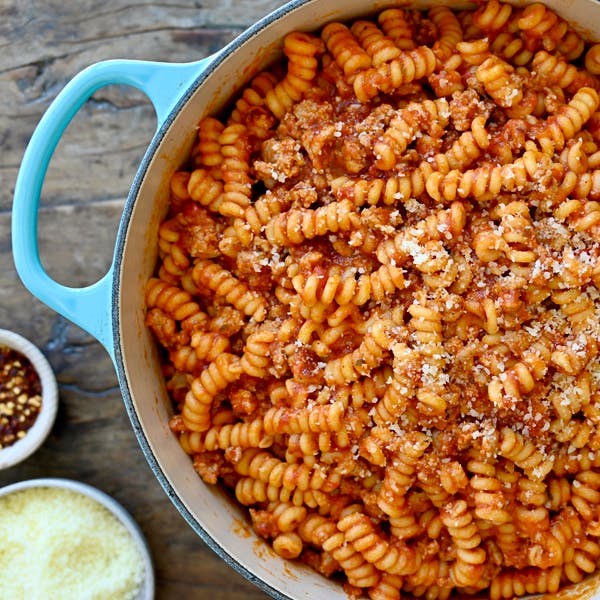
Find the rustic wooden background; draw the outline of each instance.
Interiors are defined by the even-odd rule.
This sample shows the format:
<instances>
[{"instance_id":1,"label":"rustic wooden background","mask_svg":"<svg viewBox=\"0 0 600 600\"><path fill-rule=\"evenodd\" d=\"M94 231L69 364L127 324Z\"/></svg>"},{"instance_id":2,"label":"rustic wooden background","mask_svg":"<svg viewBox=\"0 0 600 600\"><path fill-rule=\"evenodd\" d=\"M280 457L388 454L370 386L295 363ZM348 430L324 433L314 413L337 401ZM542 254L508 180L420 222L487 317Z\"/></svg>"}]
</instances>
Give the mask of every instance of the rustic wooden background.
<instances>
[{"instance_id":1,"label":"rustic wooden background","mask_svg":"<svg viewBox=\"0 0 600 600\"><path fill-rule=\"evenodd\" d=\"M17 331L37 344L53 365L59 382L60 406L57 422L46 444L23 464L0 472L0 485L37 477L66 477L89 483L112 495L126 507L136 519L149 541L155 564L158 599L260 600L268 597L228 567L204 545L171 504L154 477L137 444L124 409L112 363L98 342L31 296L22 285L13 266L10 238L11 205L16 176L25 147L42 114L70 78L88 65L104 59L121 58L182 62L196 60L217 51L253 22L284 3L280 0L222 0L180 1L75 0L0 0L0 327ZM111 86L98 91L73 120L53 157L44 186L40 210L39 242L42 260L50 275L65 285L82 286L97 280L109 266L121 209L137 167L156 126L153 110L145 96L130 88Z\"/></svg>"}]
</instances>

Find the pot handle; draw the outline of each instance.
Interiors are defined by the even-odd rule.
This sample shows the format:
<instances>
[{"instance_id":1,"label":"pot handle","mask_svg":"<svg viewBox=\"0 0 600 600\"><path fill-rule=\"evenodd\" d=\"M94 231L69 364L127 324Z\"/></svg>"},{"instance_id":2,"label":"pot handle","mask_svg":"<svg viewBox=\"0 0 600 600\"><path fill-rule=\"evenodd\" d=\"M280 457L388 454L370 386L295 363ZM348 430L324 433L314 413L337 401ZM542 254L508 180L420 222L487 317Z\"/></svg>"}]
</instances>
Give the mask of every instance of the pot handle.
<instances>
[{"instance_id":1,"label":"pot handle","mask_svg":"<svg viewBox=\"0 0 600 600\"><path fill-rule=\"evenodd\" d=\"M114 257L106 274L96 282L86 287L74 288L59 284L46 273L40 261L37 239L38 207L43 183L51 157L63 133L79 109L99 88L112 84L126 84L141 90L150 98L156 112L159 129L171 111L192 83L208 66L214 56L191 63L162 63L127 60L108 60L91 65L76 75L62 90L46 111L35 130L25 151L16 181L12 211L12 237L13 257L17 272L28 290L51 308L88 332L100 341L114 360L114 350L112 316L112 293Z\"/></svg>"}]
</instances>

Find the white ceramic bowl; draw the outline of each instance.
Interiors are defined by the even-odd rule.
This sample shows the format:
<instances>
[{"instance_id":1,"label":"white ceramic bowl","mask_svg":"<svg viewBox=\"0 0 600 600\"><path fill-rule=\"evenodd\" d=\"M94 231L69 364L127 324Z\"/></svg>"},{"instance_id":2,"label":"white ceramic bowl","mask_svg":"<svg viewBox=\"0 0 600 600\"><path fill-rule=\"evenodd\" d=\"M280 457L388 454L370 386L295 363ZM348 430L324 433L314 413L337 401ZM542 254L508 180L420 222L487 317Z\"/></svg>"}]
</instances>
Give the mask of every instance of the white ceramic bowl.
<instances>
[{"instance_id":1,"label":"white ceramic bowl","mask_svg":"<svg viewBox=\"0 0 600 600\"><path fill-rule=\"evenodd\" d=\"M31 488L58 488L78 493L88 497L104 507L122 523L138 548L144 564L144 578L138 594L134 600L153 600L155 589L155 580L151 554L145 538L136 521L114 498L94 487L74 480L58 478L42 478L18 482L0 488L0 497Z\"/></svg>"},{"instance_id":2,"label":"white ceramic bowl","mask_svg":"<svg viewBox=\"0 0 600 600\"><path fill-rule=\"evenodd\" d=\"M50 364L40 350L32 343L22 336L12 331L0 329L0 344L19 352L29 359L40 379L42 390L42 405L35 421L25 436L9 446L0 449L0 469L4 469L14 465L24 460L34 453L43 443L50 432L55 421L58 405L58 392L56 379Z\"/></svg>"}]
</instances>

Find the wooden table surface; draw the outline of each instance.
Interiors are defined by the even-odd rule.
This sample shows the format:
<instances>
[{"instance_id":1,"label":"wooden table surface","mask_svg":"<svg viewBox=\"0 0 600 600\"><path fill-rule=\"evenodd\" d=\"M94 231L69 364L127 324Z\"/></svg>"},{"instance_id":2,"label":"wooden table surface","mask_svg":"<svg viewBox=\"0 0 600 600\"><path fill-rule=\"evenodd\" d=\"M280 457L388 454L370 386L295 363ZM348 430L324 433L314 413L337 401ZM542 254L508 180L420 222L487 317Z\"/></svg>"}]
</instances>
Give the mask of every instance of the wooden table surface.
<instances>
[{"instance_id":1,"label":"wooden table surface","mask_svg":"<svg viewBox=\"0 0 600 600\"><path fill-rule=\"evenodd\" d=\"M125 58L180 62L195 61L221 48L254 21L284 3L279 0L163 0L159 3L121 0L22 0L0 0L0 328L12 329L36 343L52 364L58 378L60 397L59 415L49 439L37 453L20 465L0 472L0 485L43 476L71 478L91 484L113 496L133 514L148 539L154 558L158 599L260 600L268 597L232 570L205 546L179 514L156 481L138 445L126 414L112 364L103 347L86 333L45 306L25 289L14 270L10 240L11 204L17 172L25 147L42 114L69 79L88 65L104 59ZM75 117L57 148L45 181L40 210L39 242L42 261L49 274L61 283L79 287L97 281L109 265L122 206L136 170L156 127L153 109L144 95L130 88L111 86L99 90Z\"/></svg>"}]
</instances>

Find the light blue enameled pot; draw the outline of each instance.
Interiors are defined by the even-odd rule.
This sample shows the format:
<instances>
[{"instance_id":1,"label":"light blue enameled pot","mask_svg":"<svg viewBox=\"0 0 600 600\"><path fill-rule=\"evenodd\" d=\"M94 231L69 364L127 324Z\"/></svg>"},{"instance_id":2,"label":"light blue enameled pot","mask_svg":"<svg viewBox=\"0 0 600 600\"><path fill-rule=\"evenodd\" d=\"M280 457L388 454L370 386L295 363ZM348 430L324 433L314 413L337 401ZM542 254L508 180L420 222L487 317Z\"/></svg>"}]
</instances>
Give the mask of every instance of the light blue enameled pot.
<instances>
[{"instance_id":1,"label":"light blue enameled pot","mask_svg":"<svg viewBox=\"0 0 600 600\"><path fill-rule=\"evenodd\" d=\"M216 55L186 65L117 60L95 64L76 75L51 104L35 131L24 155L16 184L12 216L13 251L16 268L26 287L44 303L94 336L104 345L115 365L127 411L145 456L169 498L200 537L235 569L275 598L301 600L328 599L347 600L340 586L330 582L308 568L281 560L264 542L248 531L242 512L218 489L203 484L168 427L170 408L159 368L154 343L144 324L144 285L155 268L158 225L167 211L169 176L183 163L195 139L197 122L205 115L215 114L251 77L280 55L283 35L292 30L313 30L332 20L348 19L394 6L424 8L441 2L384 0L294 0L261 20ZM105 276L91 286L75 289L61 285L49 277L42 267L37 248L37 216L40 194L50 158L71 119L96 90L110 84L127 84L139 89L149 97L157 114L158 128L141 163L124 207L111 266ZM600 31L600 3L593 0L548 0L544 2L570 22ZM597 577L565 597L584 599L599 598ZM449 1L444 3L463 8L469 4Z\"/></svg>"}]
</instances>

